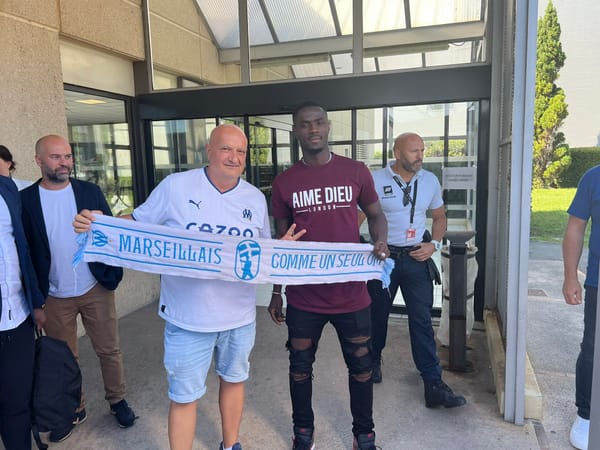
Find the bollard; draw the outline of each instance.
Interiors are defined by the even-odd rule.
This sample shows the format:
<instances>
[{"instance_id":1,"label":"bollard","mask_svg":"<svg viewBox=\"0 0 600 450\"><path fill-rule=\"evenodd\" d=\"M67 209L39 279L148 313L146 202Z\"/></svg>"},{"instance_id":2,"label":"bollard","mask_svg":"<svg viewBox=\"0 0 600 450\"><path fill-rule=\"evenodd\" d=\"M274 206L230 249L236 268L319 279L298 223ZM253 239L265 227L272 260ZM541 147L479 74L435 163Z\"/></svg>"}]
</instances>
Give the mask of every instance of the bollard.
<instances>
[{"instance_id":1,"label":"bollard","mask_svg":"<svg viewBox=\"0 0 600 450\"><path fill-rule=\"evenodd\" d=\"M445 233L444 237L450 241L449 249L450 253L449 267L450 281L449 287L450 295L449 322L449 370L463 372L468 370L468 364L466 358L466 317L467 285L467 247L466 242L475 235L475 231L451 231Z\"/></svg>"}]
</instances>

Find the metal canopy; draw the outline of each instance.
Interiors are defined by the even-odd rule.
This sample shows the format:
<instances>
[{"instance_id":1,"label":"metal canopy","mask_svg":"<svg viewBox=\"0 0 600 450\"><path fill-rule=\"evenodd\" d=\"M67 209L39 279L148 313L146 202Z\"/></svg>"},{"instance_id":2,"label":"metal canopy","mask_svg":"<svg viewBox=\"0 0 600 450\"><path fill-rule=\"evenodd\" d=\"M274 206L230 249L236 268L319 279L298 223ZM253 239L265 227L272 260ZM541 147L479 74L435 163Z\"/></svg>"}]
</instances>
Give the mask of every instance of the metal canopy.
<instances>
[{"instance_id":1,"label":"metal canopy","mask_svg":"<svg viewBox=\"0 0 600 450\"><path fill-rule=\"evenodd\" d=\"M250 58L253 66L276 65L290 65L296 78L352 73L353 30L356 16L361 17L364 54L362 69L366 72L486 62L485 42L488 0L362 0L362 13L357 16L353 10L357 2L350 0L244 0L241 7L247 7ZM200 13L206 21L219 52L220 62L224 64L240 64L240 37L238 0L196 0Z\"/></svg>"}]
</instances>

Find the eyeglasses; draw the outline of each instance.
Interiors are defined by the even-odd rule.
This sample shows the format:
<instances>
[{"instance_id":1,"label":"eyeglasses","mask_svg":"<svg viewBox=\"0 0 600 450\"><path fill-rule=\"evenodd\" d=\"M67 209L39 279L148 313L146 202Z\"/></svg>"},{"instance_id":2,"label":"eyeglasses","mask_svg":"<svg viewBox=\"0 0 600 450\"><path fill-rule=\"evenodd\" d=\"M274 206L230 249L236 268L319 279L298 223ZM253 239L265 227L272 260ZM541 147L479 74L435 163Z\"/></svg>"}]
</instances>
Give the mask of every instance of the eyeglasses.
<instances>
[{"instance_id":1,"label":"eyeglasses","mask_svg":"<svg viewBox=\"0 0 600 450\"><path fill-rule=\"evenodd\" d=\"M403 192L403 206L407 207L406 206L411 202L410 193L411 195L411 187L410 185L406 185L408 186L402 188Z\"/></svg>"}]
</instances>

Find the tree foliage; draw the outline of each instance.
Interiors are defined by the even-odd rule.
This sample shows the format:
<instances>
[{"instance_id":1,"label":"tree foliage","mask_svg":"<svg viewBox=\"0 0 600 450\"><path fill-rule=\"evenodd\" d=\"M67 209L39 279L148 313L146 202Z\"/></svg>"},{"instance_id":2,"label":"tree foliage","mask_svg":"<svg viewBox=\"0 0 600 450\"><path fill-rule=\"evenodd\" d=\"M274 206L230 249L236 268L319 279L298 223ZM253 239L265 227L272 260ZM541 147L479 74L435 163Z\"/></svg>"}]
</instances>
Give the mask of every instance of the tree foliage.
<instances>
[{"instance_id":1,"label":"tree foliage","mask_svg":"<svg viewBox=\"0 0 600 450\"><path fill-rule=\"evenodd\" d=\"M556 85L559 70L564 66L566 57L560 42L560 26L556 9L550 0L542 18L538 21L537 52L535 95L533 158L533 183L535 187L542 187L557 186L562 172L567 168L571 162L568 146L565 142L565 135L558 131L568 113L564 90Z\"/></svg>"},{"instance_id":2,"label":"tree foliage","mask_svg":"<svg viewBox=\"0 0 600 450\"><path fill-rule=\"evenodd\" d=\"M569 149L563 133L558 131L568 113L564 90L556 85L556 81L559 76L559 70L563 67L566 57L560 41L561 30L556 10L551 0L547 6L543 17L538 22L536 77L535 107L534 112L533 182L535 187L557 187L561 173L570 165L570 158Z\"/></svg>"}]
</instances>

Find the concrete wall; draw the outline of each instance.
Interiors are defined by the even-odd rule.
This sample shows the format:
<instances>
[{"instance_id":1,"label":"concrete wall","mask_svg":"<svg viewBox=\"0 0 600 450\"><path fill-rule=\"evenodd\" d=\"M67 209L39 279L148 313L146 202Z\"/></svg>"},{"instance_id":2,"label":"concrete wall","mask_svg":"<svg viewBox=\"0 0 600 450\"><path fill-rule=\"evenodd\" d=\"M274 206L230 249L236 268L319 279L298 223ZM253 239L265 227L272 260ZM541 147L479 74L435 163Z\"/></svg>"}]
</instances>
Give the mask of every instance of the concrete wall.
<instances>
[{"instance_id":1,"label":"concrete wall","mask_svg":"<svg viewBox=\"0 0 600 450\"><path fill-rule=\"evenodd\" d=\"M35 140L49 132L67 136L67 121L65 112L61 52L61 42L69 41L89 48L93 52L104 51L109 57L119 55L128 61L143 60L144 54L140 1L108 0L101 2L83 2L79 0L42 1L4 0L0 3L0 77L0 142L10 149L17 163L16 178L37 179L41 175L33 157ZM159 294L159 276L128 271L116 294L119 316L126 314L157 299ZM88 81L94 77L86 76L86 72L91 72L95 69L81 64L81 85L92 88L103 88Z\"/></svg>"}]
</instances>

